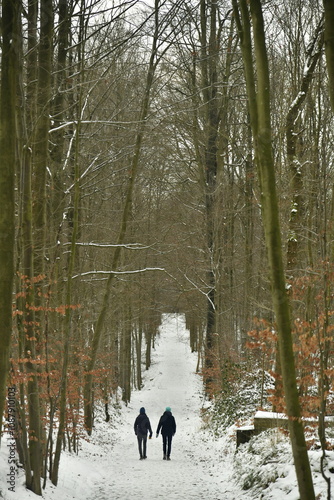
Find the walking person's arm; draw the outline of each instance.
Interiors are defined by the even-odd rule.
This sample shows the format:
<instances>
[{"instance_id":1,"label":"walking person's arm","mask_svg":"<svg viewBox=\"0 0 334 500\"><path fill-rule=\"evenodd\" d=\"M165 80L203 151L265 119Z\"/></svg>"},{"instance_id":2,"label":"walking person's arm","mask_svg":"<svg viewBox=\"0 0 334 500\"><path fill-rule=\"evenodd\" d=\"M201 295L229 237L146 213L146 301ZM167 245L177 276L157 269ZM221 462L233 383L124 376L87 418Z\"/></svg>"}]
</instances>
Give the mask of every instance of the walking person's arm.
<instances>
[{"instance_id":1,"label":"walking person's arm","mask_svg":"<svg viewBox=\"0 0 334 500\"><path fill-rule=\"evenodd\" d=\"M152 433L153 434L149 418L148 417L148 421L147 428L149 432L149 439L153 438L152 437Z\"/></svg>"},{"instance_id":2,"label":"walking person's arm","mask_svg":"<svg viewBox=\"0 0 334 500\"><path fill-rule=\"evenodd\" d=\"M158 426L156 432L156 437L158 437L160 429L161 429L162 423L162 419L160 418Z\"/></svg>"}]
</instances>

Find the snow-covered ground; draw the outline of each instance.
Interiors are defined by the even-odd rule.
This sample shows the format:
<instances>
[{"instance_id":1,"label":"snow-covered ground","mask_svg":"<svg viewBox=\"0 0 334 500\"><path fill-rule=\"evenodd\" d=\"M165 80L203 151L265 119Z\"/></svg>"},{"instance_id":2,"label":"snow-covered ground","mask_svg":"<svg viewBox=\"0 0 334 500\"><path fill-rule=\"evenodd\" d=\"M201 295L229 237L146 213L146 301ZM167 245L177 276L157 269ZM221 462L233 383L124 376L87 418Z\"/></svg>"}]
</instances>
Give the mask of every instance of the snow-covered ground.
<instances>
[{"instance_id":1,"label":"snow-covered ground","mask_svg":"<svg viewBox=\"0 0 334 500\"><path fill-rule=\"evenodd\" d=\"M48 482L42 496L47 500L130 500L134 498L182 500L250 500L255 498L299 500L292 462L286 463L284 473L286 477L271 485L264 493L245 491L236 483L233 466L235 454L235 432L233 428L223 437L215 439L209 431L204 429L201 417L203 405L202 382L200 376L195 373L197 355L189 350L189 335L182 315L164 315L159 337L156 342L151 369L145 373L143 390L132 393L131 403L120 411L109 423L98 420L90 442L82 441L79 456L62 453L59 482L56 488ZM35 495L24 488L24 477L22 470L16 479L15 492L8 491L6 481L8 453L4 439L0 453L0 496L6 500L17 498L21 500L36 499ZM162 437L155 437L158 421L166 406L170 406L176 420L177 430L173 442L170 462L162 460ZM139 460L136 437L133 430L134 421L143 405L152 423L153 439L148 441L147 460ZM323 479L317 486L318 498L327 498ZM243 458L243 453L238 454L239 468ZM260 469L262 463L255 464L256 455L253 464ZM241 470L247 470L245 463Z\"/></svg>"}]
</instances>

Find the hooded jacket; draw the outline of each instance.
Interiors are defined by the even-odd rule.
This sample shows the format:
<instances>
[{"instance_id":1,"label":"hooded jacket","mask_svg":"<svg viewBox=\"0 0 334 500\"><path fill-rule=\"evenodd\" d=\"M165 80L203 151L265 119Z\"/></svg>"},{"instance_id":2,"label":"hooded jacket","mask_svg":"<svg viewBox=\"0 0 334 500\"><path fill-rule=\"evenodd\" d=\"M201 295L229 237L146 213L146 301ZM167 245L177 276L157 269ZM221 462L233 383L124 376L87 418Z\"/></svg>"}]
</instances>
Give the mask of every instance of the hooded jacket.
<instances>
[{"instance_id":1,"label":"hooded jacket","mask_svg":"<svg viewBox=\"0 0 334 500\"><path fill-rule=\"evenodd\" d=\"M163 415L161 416L157 429L157 433L158 435L161 428L161 434L164 436L171 436L175 434L176 430L176 424L175 419L171 412L169 411L165 411Z\"/></svg>"},{"instance_id":2,"label":"hooded jacket","mask_svg":"<svg viewBox=\"0 0 334 500\"><path fill-rule=\"evenodd\" d=\"M152 431L150 421L146 414L147 413L142 413L137 416L137 417L134 424L134 431L136 435L148 436L147 435L147 433L150 432L150 437L152 437Z\"/></svg>"}]
</instances>

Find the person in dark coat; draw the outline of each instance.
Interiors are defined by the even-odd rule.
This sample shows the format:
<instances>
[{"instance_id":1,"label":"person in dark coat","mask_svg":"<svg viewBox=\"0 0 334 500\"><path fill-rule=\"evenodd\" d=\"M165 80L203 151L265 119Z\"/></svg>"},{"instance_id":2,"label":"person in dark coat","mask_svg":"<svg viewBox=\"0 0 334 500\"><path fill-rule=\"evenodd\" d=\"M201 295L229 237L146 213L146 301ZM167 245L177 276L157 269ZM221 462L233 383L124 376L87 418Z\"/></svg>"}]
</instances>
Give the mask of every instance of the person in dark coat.
<instances>
[{"instance_id":1,"label":"person in dark coat","mask_svg":"<svg viewBox=\"0 0 334 500\"><path fill-rule=\"evenodd\" d=\"M134 425L134 431L137 437L139 453L140 455L140 460L147 458L146 454L147 444L147 434L150 433L149 438L152 439L152 431L150 421L143 406L140 410L139 414L136 419Z\"/></svg>"},{"instance_id":2,"label":"person in dark coat","mask_svg":"<svg viewBox=\"0 0 334 500\"><path fill-rule=\"evenodd\" d=\"M176 424L174 416L172 414L170 407L166 407L166 409L159 421L156 433L156 437L158 437L161 428L161 432L163 440L163 460L170 460L171 449L172 445L172 439L176 432Z\"/></svg>"}]
</instances>

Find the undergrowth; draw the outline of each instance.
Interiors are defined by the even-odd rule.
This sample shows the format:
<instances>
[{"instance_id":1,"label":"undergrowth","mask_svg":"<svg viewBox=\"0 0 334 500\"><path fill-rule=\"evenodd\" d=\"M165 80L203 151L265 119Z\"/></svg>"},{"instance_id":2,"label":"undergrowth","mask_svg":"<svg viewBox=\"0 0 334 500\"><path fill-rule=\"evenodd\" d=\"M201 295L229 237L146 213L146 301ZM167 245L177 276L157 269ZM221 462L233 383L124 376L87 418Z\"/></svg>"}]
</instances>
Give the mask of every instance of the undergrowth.
<instances>
[{"instance_id":1,"label":"undergrowth","mask_svg":"<svg viewBox=\"0 0 334 500\"><path fill-rule=\"evenodd\" d=\"M261 373L255 372L252 374L247 374L228 384L215 396L206 412L206 419L212 432L218 437L222 435L228 427L239 422L242 424L252 421L255 413L259 408L264 409L271 409L270 405L267 401L267 389L272 386L273 382L272 377L266 373L263 378Z\"/></svg>"},{"instance_id":2,"label":"undergrowth","mask_svg":"<svg viewBox=\"0 0 334 500\"><path fill-rule=\"evenodd\" d=\"M277 429L270 429L253 438L247 443L239 447L234 459L234 475L236 480L244 490L262 491L279 478L286 477L291 469L292 458L288 438Z\"/></svg>"}]
</instances>

